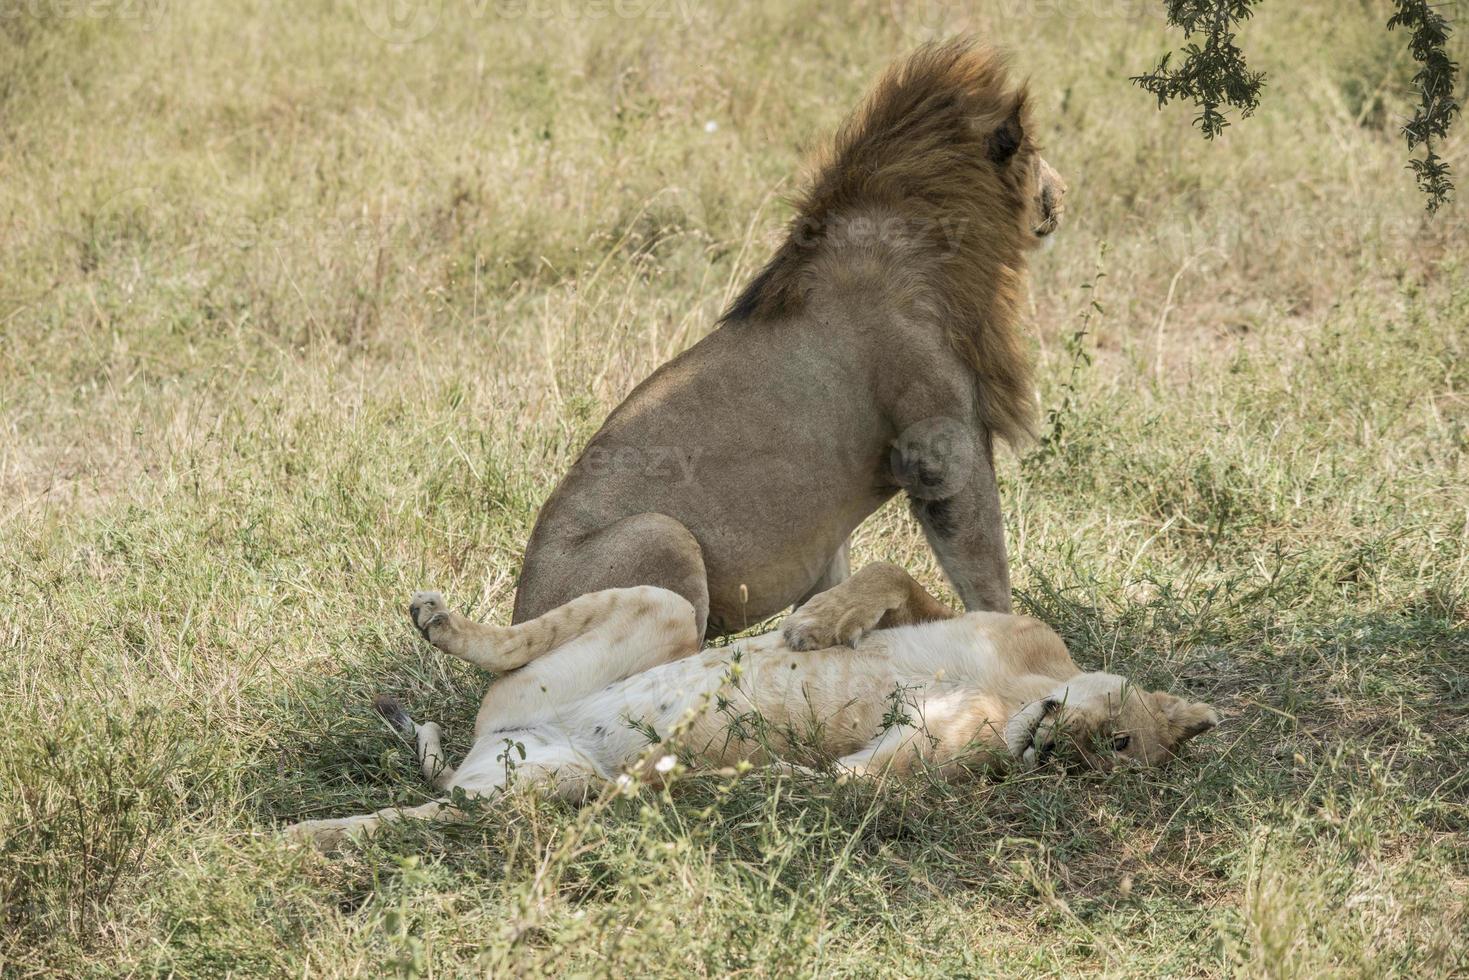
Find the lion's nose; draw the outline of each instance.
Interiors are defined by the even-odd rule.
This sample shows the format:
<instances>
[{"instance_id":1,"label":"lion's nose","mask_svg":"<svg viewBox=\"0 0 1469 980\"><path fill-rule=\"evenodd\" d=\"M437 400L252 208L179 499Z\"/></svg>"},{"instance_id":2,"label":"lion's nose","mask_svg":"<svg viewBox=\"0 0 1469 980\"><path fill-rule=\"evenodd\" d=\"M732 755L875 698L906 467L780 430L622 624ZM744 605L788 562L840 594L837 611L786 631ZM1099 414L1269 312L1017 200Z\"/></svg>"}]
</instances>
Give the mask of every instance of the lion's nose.
<instances>
[{"instance_id":1,"label":"lion's nose","mask_svg":"<svg viewBox=\"0 0 1469 980\"><path fill-rule=\"evenodd\" d=\"M1041 222L1035 229L1037 236L1045 237L1058 229L1064 210L1064 202L1067 186L1057 171L1042 158L1037 165L1038 197Z\"/></svg>"},{"instance_id":2,"label":"lion's nose","mask_svg":"<svg viewBox=\"0 0 1469 980\"><path fill-rule=\"evenodd\" d=\"M1038 176L1040 185L1061 195L1065 193L1067 186L1064 180L1056 169L1042 158L1039 162Z\"/></svg>"}]
</instances>

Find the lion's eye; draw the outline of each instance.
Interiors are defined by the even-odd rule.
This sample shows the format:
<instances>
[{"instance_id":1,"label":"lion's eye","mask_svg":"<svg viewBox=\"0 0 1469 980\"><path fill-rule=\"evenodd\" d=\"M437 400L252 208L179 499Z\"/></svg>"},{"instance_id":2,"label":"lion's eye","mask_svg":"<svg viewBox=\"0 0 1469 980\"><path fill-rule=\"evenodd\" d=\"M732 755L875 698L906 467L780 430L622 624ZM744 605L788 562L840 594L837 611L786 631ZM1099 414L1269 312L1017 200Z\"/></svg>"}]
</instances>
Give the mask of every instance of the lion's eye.
<instances>
[{"instance_id":1,"label":"lion's eye","mask_svg":"<svg viewBox=\"0 0 1469 980\"><path fill-rule=\"evenodd\" d=\"M1120 735L1114 737L1112 746L1114 751L1123 752L1129 747L1131 740L1130 735Z\"/></svg>"}]
</instances>

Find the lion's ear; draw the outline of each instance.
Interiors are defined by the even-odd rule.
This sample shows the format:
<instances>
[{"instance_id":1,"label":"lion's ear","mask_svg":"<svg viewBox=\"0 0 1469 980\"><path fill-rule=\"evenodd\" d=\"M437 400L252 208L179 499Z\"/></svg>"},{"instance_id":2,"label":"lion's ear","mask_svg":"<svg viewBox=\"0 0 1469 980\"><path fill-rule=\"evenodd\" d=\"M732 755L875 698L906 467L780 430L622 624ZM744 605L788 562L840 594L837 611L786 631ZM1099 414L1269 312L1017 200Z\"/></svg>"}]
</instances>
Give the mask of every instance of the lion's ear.
<instances>
[{"instance_id":1,"label":"lion's ear","mask_svg":"<svg viewBox=\"0 0 1469 980\"><path fill-rule=\"evenodd\" d=\"M1179 733L1178 739L1180 743L1193 738L1211 729L1220 723L1220 716L1214 708L1201 702L1190 702L1172 695L1159 693L1158 698L1159 706L1164 716Z\"/></svg>"},{"instance_id":2,"label":"lion's ear","mask_svg":"<svg viewBox=\"0 0 1469 980\"><path fill-rule=\"evenodd\" d=\"M991 162L1003 167L1011 161L1024 143L1025 135L1025 111L1026 97L1023 92L1015 95L1013 107L1003 116L1001 123L987 136L987 156Z\"/></svg>"}]
</instances>

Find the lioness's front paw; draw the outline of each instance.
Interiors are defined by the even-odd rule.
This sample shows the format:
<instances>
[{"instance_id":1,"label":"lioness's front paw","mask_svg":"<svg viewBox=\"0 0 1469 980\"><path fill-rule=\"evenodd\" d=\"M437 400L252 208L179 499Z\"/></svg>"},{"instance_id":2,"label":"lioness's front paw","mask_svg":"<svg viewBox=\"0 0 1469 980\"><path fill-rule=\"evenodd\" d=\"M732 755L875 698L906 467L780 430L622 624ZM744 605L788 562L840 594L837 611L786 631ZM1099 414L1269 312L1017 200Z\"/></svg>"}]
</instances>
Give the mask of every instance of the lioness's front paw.
<instances>
[{"instance_id":1,"label":"lioness's front paw","mask_svg":"<svg viewBox=\"0 0 1469 980\"><path fill-rule=\"evenodd\" d=\"M843 602L831 600L823 601L824 596L817 596L787 617L782 627L783 636L787 646L796 651L808 651L840 646L855 647L865 633L869 631L872 625L863 621L860 611L848 608Z\"/></svg>"},{"instance_id":2,"label":"lioness's front paw","mask_svg":"<svg viewBox=\"0 0 1469 980\"><path fill-rule=\"evenodd\" d=\"M415 594L410 602L409 609L411 619L422 636L433 645L442 649L451 642L456 630L453 613L449 610L443 596L435 591L422 591Z\"/></svg>"},{"instance_id":3,"label":"lioness's front paw","mask_svg":"<svg viewBox=\"0 0 1469 980\"><path fill-rule=\"evenodd\" d=\"M1057 724L1061 703L1055 698L1047 697L1027 704L1014 714L1007 724L1004 736L1008 752L1026 768L1033 768L1047 761L1057 748L1058 729Z\"/></svg>"}]
</instances>

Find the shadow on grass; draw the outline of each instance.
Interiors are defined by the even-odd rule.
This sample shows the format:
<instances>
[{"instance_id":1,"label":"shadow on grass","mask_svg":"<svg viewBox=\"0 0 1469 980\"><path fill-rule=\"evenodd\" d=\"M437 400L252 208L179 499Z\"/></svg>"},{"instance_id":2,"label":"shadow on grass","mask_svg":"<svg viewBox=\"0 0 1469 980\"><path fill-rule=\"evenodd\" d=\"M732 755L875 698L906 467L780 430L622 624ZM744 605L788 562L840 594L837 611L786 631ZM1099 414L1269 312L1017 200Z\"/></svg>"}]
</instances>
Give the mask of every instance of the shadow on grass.
<instances>
[{"instance_id":1,"label":"shadow on grass","mask_svg":"<svg viewBox=\"0 0 1469 980\"><path fill-rule=\"evenodd\" d=\"M455 756L468 748L474 712L488 682L485 674L456 666L427 678L412 650L404 646L360 673L331 676L291 675L291 683L256 707L269 726L268 747L244 779L251 788L248 807L255 818L264 823L279 823L364 812L396 804L412 805L429 799L432 791L421 775L412 743L390 727L372 707L373 697L387 692L400 699L419 721L440 721L446 732L446 749Z\"/></svg>"}]
</instances>

